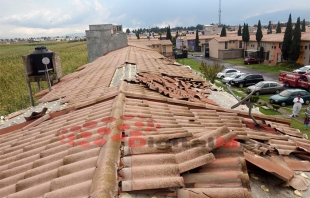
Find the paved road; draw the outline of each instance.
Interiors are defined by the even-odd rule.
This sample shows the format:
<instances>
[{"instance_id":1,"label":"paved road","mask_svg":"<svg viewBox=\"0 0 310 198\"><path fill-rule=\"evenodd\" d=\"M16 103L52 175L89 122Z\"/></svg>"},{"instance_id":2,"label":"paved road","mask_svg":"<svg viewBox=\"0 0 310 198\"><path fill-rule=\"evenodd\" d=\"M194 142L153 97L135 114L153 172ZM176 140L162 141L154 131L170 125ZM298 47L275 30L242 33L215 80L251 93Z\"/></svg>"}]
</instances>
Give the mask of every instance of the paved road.
<instances>
[{"instance_id":1,"label":"paved road","mask_svg":"<svg viewBox=\"0 0 310 198\"><path fill-rule=\"evenodd\" d=\"M264 72L249 68L244 67L244 66L227 63L214 59L202 57L197 57L189 55L188 54L188 58L193 59L200 62L203 61L208 64L211 65L216 61L218 62L226 68L234 68L239 70L244 73L257 73L262 74L265 80L269 80L278 82L278 75L269 73L268 72Z\"/></svg>"}]
</instances>

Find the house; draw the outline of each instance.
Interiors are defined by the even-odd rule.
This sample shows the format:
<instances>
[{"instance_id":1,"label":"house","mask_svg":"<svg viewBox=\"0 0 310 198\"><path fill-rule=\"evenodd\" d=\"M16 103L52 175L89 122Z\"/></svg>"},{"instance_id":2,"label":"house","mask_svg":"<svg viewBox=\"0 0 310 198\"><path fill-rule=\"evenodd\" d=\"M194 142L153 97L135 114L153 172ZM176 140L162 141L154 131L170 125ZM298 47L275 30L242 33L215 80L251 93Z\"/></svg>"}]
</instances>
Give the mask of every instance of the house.
<instances>
[{"instance_id":1,"label":"house","mask_svg":"<svg viewBox=\"0 0 310 198\"><path fill-rule=\"evenodd\" d=\"M213 25L204 25L203 27L204 35L213 35L218 34L220 33L222 28L220 26L219 28L217 24Z\"/></svg>"},{"instance_id":2,"label":"house","mask_svg":"<svg viewBox=\"0 0 310 198\"><path fill-rule=\"evenodd\" d=\"M176 41L176 47L179 48L182 46L186 48L190 51L195 51L195 47L196 35L185 35L187 36L178 37ZM201 51L203 51L202 46L203 44L208 43L208 41L215 37L219 37L219 35L205 35L199 34L199 45L198 45L201 49Z\"/></svg>"},{"instance_id":3,"label":"house","mask_svg":"<svg viewBox=\"0 0 310 198\"><path fill-rule=\"evenodd\" d=\"M173 45L170 40L166 40L150 39L141 38L139 39L133 38L128 40L128 45L136 45L147 46L153 49L157 52L161 54L166 57L170 57L173 56L173 51L172 47Z\"/></svg>"},{"instance_id":4,"label":"house","mask_svg":"<svg viewBox=\"0 0 310 198\"><path fill-rule=\"evenodd\" d=\"M209 41L209 52L210 57L219 59L238 58L243 57L243 45L242 38L238 36L227 36L225 37L216 37Z\"/></svg>"},{"instance_id":5,"label":"house","mask_svg":"<svg viewBox=\"0 0 310 198\"><path fill-rule=\"evenodd\" d=\"M25 121L24 114L12 116L6 122L14 121L19 122L11 126L4 124L6 127L0 130L0 195L7 198L42 197L94 197L129 197L133 196L150 197L156 196L169 197L207 197L244 198L268 196L293 197L294 193L292 189L279 186L280 181L286 181L285 185L301 191L304 197L310 197L306 179L302 176L310 176L309 153L310 142L299 132L290 126L291 121L287 119L255 113L249 115L248 111L244 111L221 107L217 102L208 98L214 88L211 84L171 59L165 57L150 47L132 42L133 44L111 51L99 57L92 62L78 68L75 72L64 77L49 90L42 91L39 101L41 109L45 106L52 107L41 117Z\"/></svg>"},{"instance_id":6,"label":"house","mask_svg":"<svg viewBox=\"0 0 310 198\"><path fill-rule=\"evenodd\" d=\"M299 60L298 58L297 63L304 65L310 65L310 34L309 32L307 33L302 33L301 40L300 53ZM309 29L310 31L310 28Z\"/></svg>"},{"instance_id":7,"label":"house","mask_svg":"<svg viewBox=\"0 0 310 198\"><path fill-rule=\"evenodd\" d=\"M263 47L264 54L262 56L266 65L275 65L279 62L283 62L282 51L281 51L284 34L285 33L280 33L278 34L264 34L260 44L261 47ZM301 34L301 45L300 56L296 63L298 63L302 65L308 65L310 64L310 60L309 56L310 56L309 50L310 40L310 33L306 32ZM247 50L254 50L258 51L261 49L258 46L255 35L251 35L247 46Z\"/></svg>"}]
</instances>

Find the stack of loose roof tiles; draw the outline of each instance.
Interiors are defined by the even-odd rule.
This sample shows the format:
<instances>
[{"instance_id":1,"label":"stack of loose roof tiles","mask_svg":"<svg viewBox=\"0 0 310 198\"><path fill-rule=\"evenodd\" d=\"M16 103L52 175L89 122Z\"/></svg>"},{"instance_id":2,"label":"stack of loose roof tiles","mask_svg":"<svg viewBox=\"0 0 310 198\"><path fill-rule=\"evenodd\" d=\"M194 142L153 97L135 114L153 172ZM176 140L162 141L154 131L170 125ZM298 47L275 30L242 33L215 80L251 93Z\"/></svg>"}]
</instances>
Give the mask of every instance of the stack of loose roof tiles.
<instances>
[{"instance_id":1,"label":"stack of loose roof tiles","mask_svg":"<svg viewBox=\"0 0 310 198\"><path fill-rule=\"evenodd\" d=\"M159 93L171 98L173 98L195 102L207 103L213 105L219 105L215 102L207 98L206 95L211 93L210 87L212 87L212 85L202 80L194 80L191 78L187 79L183 77L175 76L160 76L155 74L143 73L139 73L135 79L126 79L126 81L136 83L141 83L147 85L148 88L152 90L158 91Z\"/></svg>"},{"instance_id":2,"label":"stack of loose roof tiles","mask_svg":"<svg viewBox=\"0 0 310 198\"><path fill-rule=\"evenodd\" d=\"M61 82L52 87L52 91L42 97L39 101L46 102L61 98L68 104L68 108L59 112L45 115L43 119L28 122L0 130L0 197L56 197L121 197L127 194L159 195L171 197L257 197L252 192L246 161L286 181L286 185L299 189L306 189L307 181L296 175L296 171L308 171L308 162L287 158L293 155L309 160L310 141L303 138L301 134L289 126L290 120L259 114L253 114L260 126L256 127L247 112L222 108L215 103L208 100L205 95L208 91L209 84L194 74L187 68L178 66L151 49L139 46L129 46L109 53L82 67L76 72L63 78ZM128 64L136 65L138 77L127 82L123 81L117 86L109 87L116 69ZM199 93L205 97L194 97Z\"/></svg>"}]
</instances>

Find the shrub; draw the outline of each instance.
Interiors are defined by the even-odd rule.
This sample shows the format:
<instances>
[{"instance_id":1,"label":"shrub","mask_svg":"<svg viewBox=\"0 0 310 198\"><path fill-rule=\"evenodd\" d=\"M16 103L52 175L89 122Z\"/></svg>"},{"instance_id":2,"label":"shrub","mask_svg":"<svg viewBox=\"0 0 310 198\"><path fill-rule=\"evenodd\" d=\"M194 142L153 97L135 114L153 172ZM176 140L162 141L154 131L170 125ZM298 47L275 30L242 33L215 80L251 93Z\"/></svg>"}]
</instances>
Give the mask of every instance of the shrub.
<instances>
[{"instance_id":1,"label":"shrub","mask_svg":"<svg viewBox=\"0 0 310 198\"><path fill-rule=\"evenodd\" d=\"M276 104L271 104L274 110L277 111L278 111L279 108L281 108L281 106Z\"/></svg>"}]
</instances>

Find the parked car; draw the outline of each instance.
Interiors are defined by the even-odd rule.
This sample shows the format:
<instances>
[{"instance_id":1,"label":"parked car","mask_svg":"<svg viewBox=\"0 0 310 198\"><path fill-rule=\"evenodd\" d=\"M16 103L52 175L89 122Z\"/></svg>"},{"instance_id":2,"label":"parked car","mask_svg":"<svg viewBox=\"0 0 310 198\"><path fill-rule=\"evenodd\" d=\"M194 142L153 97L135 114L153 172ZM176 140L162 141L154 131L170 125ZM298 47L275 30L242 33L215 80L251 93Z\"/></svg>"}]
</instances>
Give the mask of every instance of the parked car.
<instances>
[{"instance_id":1,"label":"parked car","mask_svg":"<svg viewBox=\"0 0 310 198\"><path fill-rule=\"evenodd\" d=\"M309 105L310 103L310 93L304 90L300 89L287 89L276 95L274 95L269 98L269 102L272 104L278 104L282 106L284 106L288 105L293 104L293 100L299 95L301 95L301 97L304 101L304 104Z\"/></svg>"},{"instance_id":2,"label":"parked car","mask_svg":"<svg viewBox=\"0 0 310 198\"><path fill-rule=\"evenodd\" d=\"M216 77L219 78L224 78L225 74L228 76L229 76L236 72L239 73L240 73L240 71L235 69L224 69L224 70L218 73Z\"/></svg>"},{"instance_id":3,"label":"parked car","mask_svg":"<svg viewBox=\"0 0 310 198\"><path fill-rule=\"evenodd\" d=\"M262 60L258 58L257 58L248 57L244 59L244 64L254 64L262 62Z\"/></svg>"},{"instance_id":4,"label":"parked car","mask_svg":"<svg viewBox=\"0 0 310 198\"><path fill-rule=\"evenodd\" d=\"M254 85L250 86L247 88L247 92L250 93L255 89L255 90L254 94L258 95L263 94L267 94L274 93L278 94L285 89L285 86L281 83L273 81L261 81Z\"/></svg>"},{"instance_id":5,"label":"parked car","mask_svg":"<svg viewBox=\"0 0 310 198\"><path fill-rule=\"evenodd\" d=\"M238 73L236 72L231 75L232 76L225 77L222 79L222 83L225 84L227 83L230 84L231 80L238 78L243 75L245 75L245 73Z\"/></svg>"},{"instance_id":6,"label":"parked car","mask_svg":"<svg viewBox=\"0 0 310 198\"><path fill-rule=\"evenodd\" d=\"M241 88L245 86L248 86L253 85L261 81L264 81L264 79L262 75L260 74L246 74L248 75L243 75L240 77L236 79L233 79L230 84L232 85L239 86Z\"/></svg>"},{"instance_id":7,"label":"parked car","mask_svg":"<svg viewBox=\"0 0 310 198\"><path fill-rule=\"evenodd\" d=\"M293 71L294 73L305 74L306 73L310 73L310 65L309 65L302 67Z\"/></svg>"}]
</instances>

